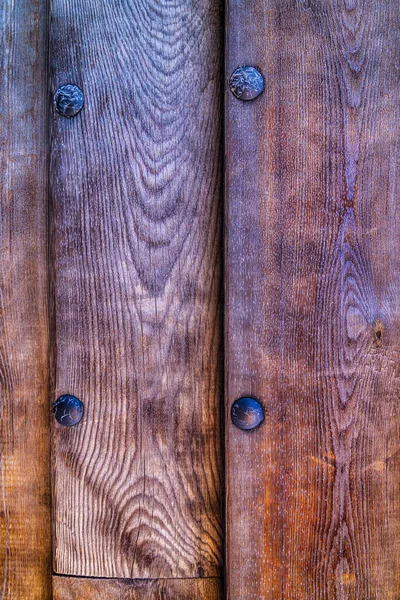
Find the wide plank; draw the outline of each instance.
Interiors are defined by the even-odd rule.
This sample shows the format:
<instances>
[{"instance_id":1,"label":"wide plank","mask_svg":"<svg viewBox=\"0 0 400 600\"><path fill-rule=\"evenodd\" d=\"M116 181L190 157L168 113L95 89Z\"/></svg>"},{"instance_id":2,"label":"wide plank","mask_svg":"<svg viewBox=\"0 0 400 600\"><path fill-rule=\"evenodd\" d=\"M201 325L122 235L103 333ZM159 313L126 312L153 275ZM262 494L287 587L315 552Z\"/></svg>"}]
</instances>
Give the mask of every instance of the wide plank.
<instances>
[{"instance_id":1,"label":"wide plank","mask_svg":"<svg viewBox=\"0 0 400 600\"><path fill-rule=\"evenodd\" d=\"M54 568L56 573L99 577L140 578L217 576L221 571L222 554L221 491L221 233L221 5L213 0L179 0L173 3L154 0L53 0L51 8L51 47L52 92L67 82L80 86L86 98L83 110L71 120L55 113L53 118L50 179L52 204L52 283L55 299L53 334L54 399L67 392L84 402L85 416L78 426L68 428L55 423L53 434Z\"/></svg>"},{"instance_id":2,"label":"wide plank","mask_svg":"<svg viewBox=\"0 0 400 600\"><path fill-rule=\"evenodd\" d=\"M400 597L400 370L400 198L400 149L399 4L388 0L374 1L253 0L227 3L227 78L239 65L256 65L265 77L265 92L252 102L242 102L226 91L226 350L227 562L228 600L361 600L396 599ZM249 394L262 401L267 418L257 430L245 432L234 427L229 416L232 401Z\"/></svg>"},{"instance_id":3,"label":"wide plank","mask_svg":"<svg viewBox=\"0 0 400 600\"><path fill-rule=\"evenodd\" d=\"M88 600L221 600L221 582L220 578L190 579L180 579L136 580L122 579L118 580L106 579L96 579L61 576L53 576L53 600L80 600L84 598Z\"/></svg>"},{"instance_id":4,"label":"wide plank","mask_svg":"<svg viewBox=\"0 0 400 600\"><path fill-rule=\"evenodd\" d=\"M0 597L4 600L49 600L51 596L50 468L50 438L48 392L48 308L47 243L48 121L49 113L47 57L47 3L42 0L4 0L0 7L0 33L1 43L0 66L0 149L0 407Z\"/></svg>"}]
</instances>

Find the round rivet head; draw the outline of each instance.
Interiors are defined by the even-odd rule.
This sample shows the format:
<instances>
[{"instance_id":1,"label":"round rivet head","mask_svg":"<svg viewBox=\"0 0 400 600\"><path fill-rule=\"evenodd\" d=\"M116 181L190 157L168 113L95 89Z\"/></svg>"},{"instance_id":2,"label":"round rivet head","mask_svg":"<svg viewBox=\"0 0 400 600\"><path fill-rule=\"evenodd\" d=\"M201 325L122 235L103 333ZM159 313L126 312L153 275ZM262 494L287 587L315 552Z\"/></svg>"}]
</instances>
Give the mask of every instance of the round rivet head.
<instances>
[{"instance_id":1,"label":"round rivet head","mask_svg":"<svg viewBox=\"0 0 400 600\"><path fill-rule=\"evenodd\" d=\"M79 399L72 395L61 395L55 402L53 406L53 414L59 423L65 426L72 426L78 424L82 419L84 410L83 407L83 403Z\"/></svg>"},{"instance_id":2,"label":"round rivet head","mask_svg":"<svg viewBox=\"0 0 400 600\"><path fill-rule=\"evenodd\" d=\"M260 403L252 397L242 397L234 402L231 408L231 417L234 425L243 430L251 430L256 428L261 424L264 419L264 410Z\"/></svg>"},{"instance_id":3,"label":"round rivet head","mask_svg":"<svg viewBox=\"0 0 400 600\"><path fill-rule=\"evenodd\" d=\"M84 98L82 90L78 86L71 84L61 86L57 89L54 95L54 105L56 110L64 117L75 117L81 110L84 103Z\"/></svg>"},{"instance_id":4,"label":"round rivet head","mask_svg":"<svg viewBox=\"0 0 400 600\"><path fill-rule=\"evenodd\" d=\"M255 67L249 66L244 66L236 69L232 74L229 81L230 89L234 96L239 99L245 101L252 100L260 95L264 88L264 79L262 75Z\"/></svg>"}]
</instances>

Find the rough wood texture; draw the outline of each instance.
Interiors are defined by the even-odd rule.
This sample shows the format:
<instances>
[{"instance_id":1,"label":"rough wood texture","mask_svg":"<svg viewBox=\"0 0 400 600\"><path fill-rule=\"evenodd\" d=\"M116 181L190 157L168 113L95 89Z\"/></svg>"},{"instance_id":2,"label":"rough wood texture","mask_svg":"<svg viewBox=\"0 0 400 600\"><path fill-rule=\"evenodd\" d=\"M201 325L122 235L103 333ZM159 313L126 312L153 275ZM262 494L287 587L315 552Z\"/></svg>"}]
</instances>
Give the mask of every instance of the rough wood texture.
<instances>
[{"instance_id":1,"label":"rough wood texture","mask_svg":"<svg viewBox=\"0 0 400 600\"><path fill-rule=\"evenodd\" d=\"M48 381L47 239L47 175L48 171L47 136L48 127L47 46L47 4L40 0L4 1L0 5L1 58L0 93L1 100L0 127L0 404L0 598L12 600L48 600L51 594L50 492Z\"/></svg>"},{"instance_id":2,"label":"rough wood texture","mask_svg":"<svg viewBox=\"0 0 400 600\"><path fill-rule=\"evenodd\" d=\"M252 433L240 431L227 421L227 551L228 599L357 600L399 599L400 595L400 457L399 449L400 337L400 137L399 4L388 0L374 1L253 0L227 3L227 76L240 64L258 64L266 79L265 93L252 103L242 103L227 92L226 334L227 354L227 410L238 395L253 394L263 402L267 415L265 423Z\"/></svg>"},{"instance_id":3,"label":"rough wood texture","mask_svg":"<svg viewBox=\"0 0 400 600\"><path fill-rule=\"evenodd\" d=\"M221 600L220 589L221 582L220 578L161 580L135 580L122 579L118 580L84 579L54 576L53 583L54 600L80 600L84 598L88 600Z\"/></svg>"},{"instance_id":4,"label":"rough wood texture","mask_svg":"<svg viewBox=\"0 0 400 600\"><path fill-rule=\"evenodd\" d=\"M53 277L55 299L54 340L55 395L72 392L85 403L85 416L76 428L54 427L54 569L58 573L108 577L198 577L219 575L221 562L220 309L220 158L221 90L220 5L212 0L181 0L172 4L156 0L53 0L51 35L53 90L65 83L79 84L85 95L85 107L74 120L54 115L51 168Z\"/></svg>"}]
</instances>

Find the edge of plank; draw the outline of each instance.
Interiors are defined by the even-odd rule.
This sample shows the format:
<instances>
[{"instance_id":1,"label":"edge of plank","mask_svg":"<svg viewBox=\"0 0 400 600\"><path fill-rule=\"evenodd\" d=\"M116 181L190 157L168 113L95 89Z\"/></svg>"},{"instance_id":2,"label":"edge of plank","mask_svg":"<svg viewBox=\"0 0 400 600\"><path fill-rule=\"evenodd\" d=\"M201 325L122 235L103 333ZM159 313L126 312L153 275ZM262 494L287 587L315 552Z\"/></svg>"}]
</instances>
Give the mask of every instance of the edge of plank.
<instances>
[{"instance_id":1,"label":"edge of plank","mask_svg":"<svg viewBox=\"0 0 400 600\"><path fill-rule=\"evenodd\" d=\"M222 580L216 577L204 578L170 579L118 579L73 577L54 574L53 579L53 600L80 600L81 598L101 600L161 600L207 600L222 600Z\"/></svg>"}]
</instances>

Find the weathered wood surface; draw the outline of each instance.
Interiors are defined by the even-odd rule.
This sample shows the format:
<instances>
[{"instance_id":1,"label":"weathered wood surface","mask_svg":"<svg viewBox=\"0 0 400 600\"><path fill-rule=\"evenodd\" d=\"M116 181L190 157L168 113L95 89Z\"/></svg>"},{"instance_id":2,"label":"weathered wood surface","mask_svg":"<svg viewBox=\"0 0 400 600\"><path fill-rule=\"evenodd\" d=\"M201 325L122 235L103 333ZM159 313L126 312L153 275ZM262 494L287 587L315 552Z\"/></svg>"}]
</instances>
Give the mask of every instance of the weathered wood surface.
<instances>
[{"instance_id":1,"label":"weathered wood surface","mask_svg":"<svg viewBox=\"0 0 400 600\"><path fill-rule=\"evenodd\" d=\"M85 107L75 119L54 116L51 157L53 284L55 297L54 344L55 399L60 393L75 393L85 404L85 415L78 427L66 428L56 425L53 432L54 466L54 568L57 573L119 578L200 577L221 574L221 467L220 400L221 394L220 235L221 65L220 4L210 0L168 2L135 0L53 0L50 41L53 92L60 84L77 83L85 93Z\"/></svg>"},{"instance_id":2,"label":"weathered wood surface","mask_svg":"<svg viewBox=\"0 0 400 600\"><path fill-rule=\"evenodd\" d=\"M38 0L23 0L16 2L5 0L0 7L1 58L0 93L1 98L0 121L0 390L1 439L0 456L0 598L13 600L47 600L51 594L50 490L48 383L47 234L47 192L48 162L47 145L48 119L47 54L46 31L47 20L46 3Z\"/></svg>"},{"instance_id":3,"label":"weathered wood surface","mask_svg":"<svg viewBox=\"0 0 400 600\"><path fill-rule=\"evenodd\" d=\"M264 402L267 421L255 432L242 432L227 421L227 570L229 600L291 599L296 600L359 600L398 599L400 595L400 464L399 460L400 330L400 135L399 6L396 2L257 0L250 2L227 2L227 77L238 65L256 64L265 75L266 90L255 102L242 103L227 92L226 133L226 282L227 415L232 402L241 395L252 394Z\"/></svg>"},{"instance_id":4,"label":"weathered wood surface","mask_svg":"<svg viewBox=\"0 0 400 600\"><path fill-rule=\"evenodd\" d=\"M221 600L221 582L220 578L188 579L133 580L125 579L115 580L89 579L61 576L54 576L53 581L54 600L80 600L84 599L109 600Z\"/></svg>"}]
</instances>

